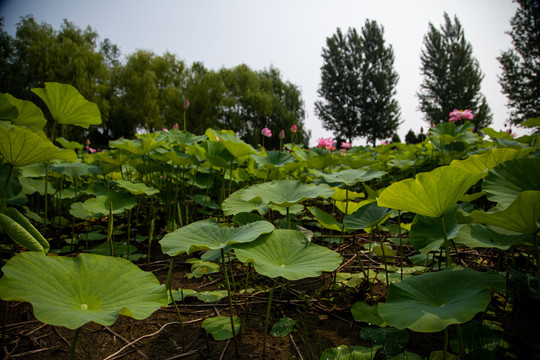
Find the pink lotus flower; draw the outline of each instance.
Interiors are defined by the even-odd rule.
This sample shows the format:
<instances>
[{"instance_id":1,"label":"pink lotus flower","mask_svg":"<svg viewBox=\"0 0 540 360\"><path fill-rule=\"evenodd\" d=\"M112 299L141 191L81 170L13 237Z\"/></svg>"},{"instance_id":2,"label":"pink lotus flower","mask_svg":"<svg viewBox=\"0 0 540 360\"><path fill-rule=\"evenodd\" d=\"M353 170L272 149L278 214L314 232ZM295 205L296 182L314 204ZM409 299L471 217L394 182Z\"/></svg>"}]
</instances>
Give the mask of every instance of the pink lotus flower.
<instances>
[{"instance_id":1,"label":"pink lotus flower","mask_svg":"<svg viewBox=\"0 0 540 360\"><path fill-rule=\"evenodd\" d=\"M168 129L167 128L163 128L164 133L165 132L168 132Z\"/></svg>"},{"instance_id":2,"label":"pink lotus flower","mask_svg":"<svg viewBox=\"0 0 540 360\"><path fill-rule=\"evenodd\" d=\"M386 141L386 140L382 142L381 145L388 145L389 144L388 141Z\"/></svg>"},{"instance_id":3,"label":"pink lotus flower","mask_svg":"<svg viewBox=\"0 0 540 360\"><path fill-rule=\"evenodd\" d=\"M266 128L263 128L261 132L263 136L268 137L272 137L272 133L270 129Z\"/></svg>"},{"instance_id":4,"label":"pink lotus flower","mask_svg":"<svg viewBox=\"0 0 540 360\"><path fill-rule=\"evenodd\" d=\"M186 111L189 107L190 105L190 104L189 100L186 99L183 106Z\"/></svg>"},{"instance_id":5,"label":"pink lotus flower","mask_svg":"<svg viewBox=\"0 0 540 360\"><path fill-rule=\"evenodd\" d=\"M506 130L506 134L507 133L513 137L514 138L517 136L516 133L512 133L512 132L511 128L510 128Z\"/></svg>"},{"instance_id":6,"label":"pink lotus flower","mask_svg":"<svg viewBox=\"0 0 540 360\"><path fill-rule=\"evenodd\" d=\"M453 109L455 110L450 113L449 114L450 118L449 121L454 122L463 119L467 120L471 120L475 117L474 116L471 110L467 109L468 110L463 110Z\"/></svg>"},{"instance_id":7,"label":"pink lotus flower","mask_svg":"<svg viewBox=\"0 0 540 360\"><path fill-rule=\"evenodd\" d=\"M96 152L96 149L89 147L87 148L88 152L92 154Z\"/></svg>"},{"instance_id":8,"label":"pink lotus flower","mask_svg":"<svg viewBox=\"0 0 540 360\"><path fill-rule=\"evenodd\" d=\"M350 149L351 147L351 143L347 142L342 142L341 144L341 148L344 149Z\"/></svg>"},{"instance_id":9,"label":"pink lotus flower","mask_svg":"<svg viewBox=\"0 0 540 360\"><path fill-rule=\"evenodd\" d=\"M86 139L86 145L90 145L90 143L91 143L89 139Z\"/></svg>"},{"instance_id":10,"label":"pink lotus flower","mask_svg":"<svg viewBox=\"0 0 540 360\"><path fill-rule=\"evenodd\" d=\"M295 124L291 126L291 132L296 133L297 133L297 131L298 129L296 124Z\"/></svg>"},{"instance_id":11,"label":"pink lotus flower","mask_svg":"<svg viewBox=\"0 0 540 360\"><path fill-rule=\"evenodd\" d=\"M179 126L178 123L176 123L173 125L173 129L175 130L179 130Z\"/></svg>"},{"instance_id":12,"label":"pink lotus flower","mask_svg":"<svg viewBox=\"0 0 540 360\"><path fill-rule=\"evenodd\" d=\"M320 138L316 141L318 141L317 147L329 150L335 150L335 146L334 145L335 141L330 138Z\"/></svg>"},{"instance_id":13,"label":"pink lotus flower","mask_svg":"<svg viewBox=\"0 0 540 360\"><path fill-rule=\"evenodd\" d=\"M279 132L279 139L283 140L285 137L285 133L283 129Z\"/></svg>"}]
</instances>

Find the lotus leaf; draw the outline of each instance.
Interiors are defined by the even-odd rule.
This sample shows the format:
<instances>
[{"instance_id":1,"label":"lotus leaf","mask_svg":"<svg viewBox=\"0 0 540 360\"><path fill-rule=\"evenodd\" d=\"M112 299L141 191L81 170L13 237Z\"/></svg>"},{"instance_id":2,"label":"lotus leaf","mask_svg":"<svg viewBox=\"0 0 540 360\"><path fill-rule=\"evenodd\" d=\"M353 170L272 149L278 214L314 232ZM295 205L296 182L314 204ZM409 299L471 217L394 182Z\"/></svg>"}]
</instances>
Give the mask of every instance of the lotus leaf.
<instances>
[{"instance_id":1,"label":"lotus leaf","mask_svg":"<svg viewBox=\"0 0 540 360\"><path fill-rule=\"evenodd\" d=\"M4 275L0 281L0 297L6 301L24 301L32 304L36 318L44 323L76 329L91 321L103 325L112 325L120 315L128 316L139 320L146 318L161 307L167 305L167 295L165 286L161 285L153 274L145 272L126 259L90 254L80 254L75 258L58 256L49 257L37 252L25 252L12 257L3 268Z\"/></svg>"},{"instance_id":2,"label":"lotus leaf","mask_svg":"<svg viewBox=\"0 0 540 360\"><path fill-rule=\"evenodd\" d=\"M321 360L370 360L374 359L380 346L378 345L370 348L361 346L341 345L335 348L329 348L325 349L321 355Z\"/></svg>"},{"instance_id":3,"label":"lotus leaf","mask_svg":"<svg viewBox=\"0 0 540 360\"><path fill-rule=\"evenodd\" d=\"M475 184L483 177L483 173L475 172L471 172L457 167L447 166L443 166L426 173L421 173L417 174L416 179L407 179L393 184L386 188L380 195L378 201L379 206L412 212L422 215L434 217L438 217L442 216L451 210L460 197L464 195L471 186Z\"/></svg>"},{"instance_id":4,"label":"lotus leaf","mask_svg":"<svg viewBox=\"0 0 540 360\"><path fill-rule=\"evenodd\" d=\"M162 251L170 256L176 256L184 252L189 254L201 250L210 250L222 249L228 245L238 243L250 242L256 239L262 234L270 232L274 230L274 226L270 223L266 221L259 221L238 227L232 227L222 226L213 219L203 220L192 223L164 236L160 241Z\"/></svg>"},{"instance_id":5,"label":"lotus leaf","mask_svg":"<svg viewBox=\"0 0 540 360\"><path fill-rule=\"evenodd\" d=\"M73 150L64 149L60 149L55 146L48 140L37 135L27 129L11 126L0 126L0 153L6 161L15 167L29 165L49 160L56 159L74 161L78 160Z\"/></svg>"},{"instance_id":6,"label":"lotus leaf","mask_svg":"<svg viewBox=\"0 0 540 360\"><path fill-rule=\"evenodd\" d=\"M189 132L186 132L179 130L172 129L167 132L162 132L154 139L157 141L163 141L175 143L182 146L192 145L196 143L207 139L207 135L195 135Z\"/></svg>"},{"instance_id":7,"label":"lotus leaf","mask_svg":"<svg viewBox=\"0 0 540 360\"><path fill-rule=\"evenodd\" d=\"M413 221L409 235L409 242L415 249L424 254L433 251L437 251L444 242L444 236L441 224L441 219L420 215L416 215ZM472 211L473 205L466 203L468 204L457 204L448 212L442 217L445 224L447 238L452 239L456 237L459 229L461 228L462 224L457 224L454 217L459 208L467 212Z\"/></svg>"},{"instance_id":8,"label":"lotus leaf","mask_svg":"<svg viewBox=\"0 0 540 360\"><path fill-rule=\"evenodd\" d=\"M58 137L60 138L56 138L55 141L60 144L63 148L68 149L76 149L81 150L83 149L83 145L75 141L69 141L66 139L62 137Z\"/></svg>"},{"instance_id":9,"label":"lotus leaf","mask_svg":"<svg viewBox=\"0 0 540 360\"><path fill-rule=\"evenodd\" d=\"M226 216L240 214L238 213L246 212L248 213L254 210L256 210L262 215L267 213L269 208L261 199L255 199L248 201L243 198L242 194L244 193L245 189L241 189L233 193L226 198L223 202L221 206L223 211Z\"/></svg>"},{"instance_id":10,"label":"lotus leaf","mask_svg":"<svg viewBox=\"0 0 540 360\"><path fill-rule=\"evenodd\" d=\"M312 206L307 208L313 215L323 228L332 230L341 231L343 230L343 225L338 222L332 215L316 207Z\"/></svg>"},{"instance_id":11,"label":"lotus leaf","mask_svg":"<svg viewBox=\"0 0 540 360\"><path fill-rule=\"evenodd\" d=\"M339 183L343 184L347 186L352 186L359 182L366 182L383 176L387 173L383 171L360 169L348 169L337 172L333 172L328 174L315 170L311 170L316 176L321 177L328 183Z\"/></svg>"},{"instance_id":12,"label":"lotus leaf","mask_svg":"<svg viewBox=\"0 0 540 360\"><path fill-rule=\"evenodd\" d=\"M124 139L120 139L113 141L108 142L111 148L116 148L125 150L133 154L140 155L146 155L151 151L162 146L165 142L159 142L151 138L146 138L142 139L132 140Z\"/></svg>"},{"instance_id":13,"label":"lotus leaf","mask_svg":"<svg viewBox=\"0 0 540 360\"><path fill-rule=\"evenodd\" d=\"M461 227L454 240L455 242L466 246L470 248L475 248L479 247L484 248L497 248L502 250L506 250L512 246L528 241L530 237L525 234L512 232L505 229L494 226L478 224L468 224Z\"/></svg>"},{"instance_id":14,"label":"lotus leaf","mask_svg":"<svg viewBox=\"0 0 540 360\"><path fill-rule=\"evenodd\" d=\"M304 184L293 180L281 180L254 185L245 189L240 193L240 197L246 201L252 201L254 200L261 201L265 204L275 204L275 205L287 207L305 200L321 197L330 197L335 191L325 184L315 186L315 185Z\"/></svg>"},{"instance_id":15,"label":"lotus leaf","mask_svg":"<svg viewBox=\"0 0 540 360\"><path fill-rule=\"evenodd\" d=\"M382 327L386 326L385 322L383 321L378 312L378 304L371 306L367 303L357 301L359 302L355 302L351 308L351 312L355 321L362 322L375 325Z\"/></svg>"},{"instance_id":16,"label":"lotus leaf","mask_svg":"<svg viewBox=\"0 0 540 360\"><path fill-rule=\"evenodd\" d=\"M215 135L220 138L221 142L230 153L237 159L241 159L253 154L257 154L257 151L250 145L246 143L235 135L225 132L221 132ZM207 135L210 137L208 134L212 129L207 130Z\"/></svg>"},{"instance_id":17,"label":"lotus leaf","mask_svg":"<svg viewBox=\"0 0 540 360\"><path fill-rule=\"evenodd\" d=\"M208 318L203 321L202 326L206 332L211 334L214 339L218 341L233 338L233 335L230 317L218 316L216 317ZM239 333L241 328L241 324L240 319L236 316L234 316L234 324L235 334Z\"/></svg>"},{"instance_id":18,"label":"lotus leaf","mask_svg":"<svg viewBox=\"0 0 540 360\"><path fill-rule=\"evenodd\" d=\"M142 183L134 183L124 180L116 180L117 184L122 188L127 190L132 194L136 195L140 195L144 194L148 196L155 195L153 194L159 193L159 190L153 187L149 187Z\"/></svg>"},{"instance_id":19,"label":"lotus leaf","mask_svg":"<svg viewBox=\"0 0 540 360\"><path fill-rule=\"evenodd\" d=\"M296 160L291 154L281 152L277 150L267 151L267 156L255 155L251 156L255 161L259 167L265 168L267 169L284 167L288 163L296 161Z\"/></svg>"},{"instance_id":20,"label":"lotus leaf","mask_svg":"<svg viewBox=\"0 0 540 360\"><path fill-rule=\"evenodd\" d=\"M53 118L57 123L67 125L65 124L80 126L88 129L92 125L98 125L102 122L100 112L98 106L94 103L87 100L82 96L76 88L70 85L51 82L45 82L45 88L35 88L31 90L43 100L47 106Z\"/></svg>"},{"instance_id":21,"label":"lotus leaf","mask_svg":"<svg viewBox=\"0 0 540 360\"><path fill-rule=\"evenodd\" d=\"M477 223L493 225L499 227L519 233L530 234L535 234L539 228L538 222L540 218L540 191L529 190L520 193L510 205L502 210L495 208L490 212L484 212L480 210L476 210L467 215L458 211L456 214L456 221L459 223Z\"/></svg>"},{"instance_id":22,"label":"lotus leaf","mask_svg":"<svg viewBox=\"0 0 540 360\"><path fill-rule=\"evenodd\" d=\"M260 274L273 278L280 276L289 280L297 280L309 277L315 277L320 275L324 271L334 271L342 263L342 257L337 253L327 248L317 245L308 242L304 234L296 230L276 229L272 233L264 235L252 242L243 244L237 244L233 245L234 250L237 257L241 262L246 263L250 262L254 264L255 270Z\"/></svg>"},{"instance_id":23,"label":"lotus leaf","mask_svg":"<svg viewBox=\"0 0 540 360\"><path fill-rule=\"evenodd\" d=\"M70 214L80 218L107 216L109 214L111 205L112 205L113 214L118 214L132 208L137 205L137 201L126 194L120 193L112 192L105 195L101 195L87 200L82 203L73 203L71 207Z\"/></svg>"},{"instance_id":24,"label":"lotus leaf","mask_svg":"<svg viewBox=\"0 0 540 360\"><path fill-rule=\"evenodd\" d=\"M474 171L483 173L486 175L485 171L493 168L499 164L508 160L525 156L530 153L531 149L522 149L518 150L509 148L495 148L483 153L474 155L464 160L455 160L449 165L459 167L468 171Z\"/></svg>"},{"instance_id":25,"label":"lotus leaf","mask_svg":"<svg viewBox=\"0 0 540 360\"><path fill-rule=\"evenodd\" d=\"M289 335L293 329L295 324L296 324L296 321L290 318L286 317L279 319L273 326L270 332L270 334L274 336L283 337Z\"/></svg>"},{"instance_id":26,"label":"lotus leaf","mask_svg":"<svg viewBox=\"0 0 540 360\"><path fill-rule=\"evenodd\" d=\"M235 161L235 158L225 146L225 145L220 142L214 141L206 141L201 144L201 146L205 151L205 157L212 166L229 169L233 165L237 164L237 161Z\"/></svg>"},{"instance_id":27,"label":"lotus leaf","mask_svg":"<svg viewBox=\"0 0 540 360\"><path fill-rule=\"evenodd\" d=\"M509 206L522 191L531 190L540 190L540 158L534 158L519 158L506 161L498 165L491 170L482 183L482 188L487 194L487 198L492 201L504 206Z\"/></svg>"},{"instance_id":28,"label":"lotus leaf","mask_svg":"<svg viewBox=\"0 0 540 360\"><path fill-rule=\"evenodd\" d=\"M0 93L0 119L10 120L14 125L24 126L36 129L43 129L45 126L47 121L43 113L40 108L30 101L18 99L7 93Z\"/></svg>"},{"instance_id":29,"label":"lotus leaf","mask_svg":"<svg viewBox=\"0 0 540 360\"><path fill-rule=\"evenodd\" d=\"M395 355L402 351L409 340L409 335L406 330L387 327L389 328L381 328L373 326L362 327L359 335L365 340L371 340L374 345L381 345L383 348L381 353L388 355Z\"/></svg>"},{"instance_id":30,"label":"lotus leaf","mask_svg":"<svg viewBox=\"0 0 540 360\"><path fill-rule=\"evenodd\" d=\"M72 178L76 178L87 175L92 174L98 174L102 172L102 170L99 166L85 163L75 162L73 163L68 163L54 164L50 165L50 169L58 174L62 174L70 176Z\"/></svg>"},{"instance_id":31,"label":"lotus leaf","mask_svg":"<svg viewBox=\"0 0 540 360\"><path fill-rule=\"evenodd\" d=\"M504 277L494 272L482 273L469 269L460 269L456 267L438 272L419 275L406 279L399 283L390 284L387 295L387 302L379 304L379 314L386 323L399 329L407 328L419 332L436 332L445 329L448 325L463 323L470 320L479 312L484 311L491 299L490 288L504 289L506 284Z\"/></svg>"},{"instance_id":32,"label":"lotus leaf","mask_svg":"<svg viewBox=\"0 0 540 360\"><path fill-rule=\"evenodd\" d=\"M345 227L349 230L369 229L385 221L389 217L391 213L391 209L384 207L378 206L376 202L372 202L363 206L350 215L344 216L344 223Z\"/></svg>"}]
</instances>

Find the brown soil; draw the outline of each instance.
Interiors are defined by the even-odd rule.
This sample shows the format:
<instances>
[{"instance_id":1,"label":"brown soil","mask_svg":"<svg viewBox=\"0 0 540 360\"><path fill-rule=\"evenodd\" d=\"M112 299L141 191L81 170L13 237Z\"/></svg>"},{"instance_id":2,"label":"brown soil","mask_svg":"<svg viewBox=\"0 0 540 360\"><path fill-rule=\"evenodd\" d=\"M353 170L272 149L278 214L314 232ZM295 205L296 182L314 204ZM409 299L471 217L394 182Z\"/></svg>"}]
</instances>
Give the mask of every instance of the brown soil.
<instances>
[{"instance_id":1,"label":"brown soil","mask_svg":"<svg viewBox=\"0 0 540 360\"><path fill-rule=\"evenodd\" d=\"M161 309L143 321L121 316L110 328L90 322L81 328L76 349L76 358L85 360L104 359L171 359L262 359L264 323L270 281L253 273L249 276L254 281L249 285L261 290L249 295L247 299L242 295L237 295L235 312L242 320L242 330L238 337L238 354L236 354L234 340L216 341L201 328L203 319L219 315L228 316L227 298L214 303L206 304L194 298L188 298L178 303L184 325L185 349L182 345L182 330L173 305ZM332 275L327 274L320 277L291 283L290 292L283 286L279 285L275 292L269 327L280 318L286 316L296 320L295 330L288 336L282 337L267 336L266 359L318 359L326 348L342 345L371 346L371 342L360 338L360 328L367 325L354 322L350 309L355 301L370 301L371 292L366 283L354 288L334 287ZM75 331L42 323L34 319L31 304L10 301L7 305L5 335L2 347L5 359L70 359L70 344ZM499 320L505 332L500 334L512 345L511 351L517 358L535 351L534 338L539 339L538 319L519 313L500 313ZM185 274L190 271L190 265L183 262L188 257L182 256L176 262L172 284L173 288L188 288L198 290L212 290L224 288L219 274L199 279L186 279ZM425 334L409 332L410 340L405 349L427 358L431 352L443 349L443 333ZM141 269L152 271L164 284L167 274L167 259L157 246L149 268L145 260L140 262ZM341 272L358 272L355 249L351 246L345 250ZM373 286L373 299L384 302L386 291L384 284L379 283ZM238 286L245 276L246 267L237 264L234 270ZM378 354L376 359L384 359L386 355ZM509 351L499 353L504 359ZM0 302L2 310L6 303Z\"/></svg>"}]
</instances>

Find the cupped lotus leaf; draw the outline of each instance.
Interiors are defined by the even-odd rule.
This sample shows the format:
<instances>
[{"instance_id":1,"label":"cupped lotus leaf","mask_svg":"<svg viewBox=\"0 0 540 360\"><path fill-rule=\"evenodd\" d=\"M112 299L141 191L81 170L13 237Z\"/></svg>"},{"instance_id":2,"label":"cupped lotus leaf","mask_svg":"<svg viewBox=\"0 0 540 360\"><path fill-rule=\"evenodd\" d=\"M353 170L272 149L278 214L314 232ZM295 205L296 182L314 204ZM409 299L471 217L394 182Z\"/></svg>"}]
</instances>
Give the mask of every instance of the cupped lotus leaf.
<instances>
[{"instance_id":1,"label":"cupped lotus leaf","mask_svg":"<svg viewBox=\"0 0 540 360\"><path fill-rule=\"evenodd\" d=\"M0 93L0 119L10 120L14 125L24 126L36 129L43 129L45 126L47 121L43 113L40 108L30 101L18 99L7 93Z\"/></svg>"},{"instance_id":2,"label":"cupped lotus leaf","mask_svg":"<svg viewBox=\"0 0 540 360\"><path fill-rule=\"evenodd\" d=\"M501 210L493 208L491 212L484 212L480 210L475 210L467 215L458 211L456 214L456 221L459 223L477 223L493 225L499 227L519 233L530 234L534 234L539 230L540 208L540 191L529 190L520 193L512 203L508 207Z\"/></svg>"},{"instance_id":3,"label":"cupped lotus leaf","mask_svg":"<svg viewBox=\"0 0 540 360\"><path fill-rule=\"evenodd\" d=\"M53 82L45 82L45 88L35 88L31 90L43 100L47 106L54 120L59 124L80 126L84 128L88 128L92 125L98 125L102 122L100 112L98 106L94 103L87 100L82 96L76 88L70 85Z\"/></svg>"},{"instance_id":4,"label":"cupped lotus leaf","mask_svg":"<svg viewBox=\"0 0 540 360\"><path fill-rule=\"evenodd\" d=\"M116 182L119 186L119 187L124 189L135 195L140 195L144 194L148 196L155 195L153 194L159 193L159 190L153 187L146 186L144 183L134 183L124 180L117 180Z\"/></svg>"},{"instance_id":5,"label":"cupped lotus leaf","mask_svg":"<svg viewBox=\"0 0 540 360\"><path fill-rule=\"evenodd\" d=\"M243 200L248 201L259 200L266 204L273 204L286 207L310 199L321 197L327 198L331 196L335 191L325 184L317 185L304 184L293 180L281 180L254 185L244 189L240 196Z\"/></svg>"},{"instance_id":6,"label":"cupped lotus leaf","mask_svg":"<svg viewBox=\"0 0 540 360\"><path fill-rule=\"evenodd\" d=\"M343 230L343 224L339 223L335 218L335 217L328 213L316 207L312 206L307 208L323 228L332 230L341 231Z\"/></svg>"},{"instance_id":7,"label":"cupped lotus leaf","mask_svg":"<svg viewBox=\"0 0 540 360\"><path fill-rule=\"evenodd\" d=\"M424 254L433 251L437 251L444 242L444 235L442 227L441 219L422 215L416 215L412 223L409 235L409 242L415 249ZM458 209L467 212L474 210L472 204L466 203L462 204L456 204L442 217L445 224L447 239L454 239L457 235L459 230L464 224L457 224L454 217Z\"/></svg>"},{"instance_id":8,"label":"cupped lotus leaf","mask_svg":"<svg viewBox=\"0 0 540 360\"><path fill-rule=\"evenodd\" d=\"M353 213L344 217L344 225L346 229L351 230L369 229L383 222L390 217L392 210L388 208L379 206L376 202L372 202L361 207Z\"/></svg>"},{"instance_id":9,"label":"cupped lotus leaf","mask_svg":"<svg viewBox=\"0 0 540 360\"><path fill-rule=\"evenodd\" d=\"M6 161L15 167L29 165L49 160L56 159L72 161L77 161L77 156L73 150L64 149L60 149L55 146L47 139L39 136L30 131L23 128L12 126L0 126L0 153Z\"/></svg>"},{"instance_id":10,"label":"cupped lotus leaf","mask_svg":"<svg viewBox=\"0 0 540 360\"><path fill-rule=\"evenodd\" d=\"M259 167L267 169L278 168L284 167L286 165L291 162L295 162L296 158L288 153L284 153L277 150L271 150L273 151L268 151L266 156L256 155L250 155L255 161Z\"/></svg>"},{"instance_id":11,"label":"cupped lotus leaf","mask_svg":"<svg viewBox=\"0 0 540 360\"><path fill-rule=\"evenodd\" d=\"M45 250L38 240L33 237L23 226L6 214L0 212L0 230L4 233L10 238L17 244L31 251L42 252L42 254Z\"/></svg>"},{"instance_id":12,"label":"cupped lotus leaf","mask_svg":"<svg viewBox=\"0 0 540 360\"><path fill-rule=\"evenodd\" d=\"M262 234L270 232L274 230L274 226L270 223L266 221L258 221L238 227L232 227L222 226L213 219L208 219L195 222L178 229L175 231L164 236L160 241L162 252L171 256L176 256L184 252L189 254L196 251L203 250L215 250L222 249L231 244L250 242L256 239Z\"/></svg>"},{"instance_id":13,"label":"cupped lotus leaf","mask_svg":"<svg viewBox=\"0 0 540 360\"><path fill-rule=\"evenodd\" d=\"M485 177L488 173L485 171L493 168L501 163L511 159L527 156L532 150L531 148L518 150L510 148L495 148L480 154L473 155L464 160L453 160L450 165L464 169L468 171L474 171L483 173Z\"/></svg>"},{"instance_id":14,"label":"cupped lotus leaf","mask_svg":"<svg viewBox=\"0 0 540 360\"><path fill-rule=\"evenodd\" d=\"M195 163L196 158L193 155L187 154L179 147L174 147L170 150L158 148L155 153L152 154L152 157L158 160L165 161L171 161L173 165L182 166L188 166Z\"/></svg>"},{"instance_id":15,"label":"cupped lotus leaf","mask_svg":"<svg viewBox=\"0 0 540 360\"><path fill-rule=\"evenodd\" d=\"M54 164L50 165L50 169L56 173L66 175L72 178L76 178L87 175L94 174L99 174L103 171L99 166L85 163L75 162L73 163L66 163Z\"/></svg>"},{"instance_id":16,"label":"cupped lotus leaf","mask_svg":"<svg viewBox=\"0 0 540 360\"><path fill-rule=\"evenodd\" d=\"M151 151L155 149L160 147L165 144L162 140L159 142L151 138L144 138L142 139L131 140L127 139L119 139L109 142L109 146L112 148L116 148L125 150L133 154L140 155L146 155Z\"/></svg>"},{"instance_id":17,"label":"cupped lotus leaf","mask_svg":"<svg viewBox=\"0 0 540 360\"><path fill-rule=\"evenodd\" d=\"M20 225L25 230L36 240L37 240L42 247L42 249L46 254L50 248L49 242L45 238L24 215L19 212L16 208L9 207L2 210L1 212L9 217Z\"/></svg>"},{"instance_id":18,"label":"cupped lotus leaf","mask_svg":"<svg viewBox=\"0 0 540 360\"><path fill-rule=\"evenodd\" d=\"M257 151L250 145L246 143L235 135L228 133L224 132L220 132L215 135L220 138L222 143L225 147L235 158L239 159L243 159L252 154L257 154ZM207 130L207 134L211 129Z\"/></svg>"},{"instance_id":19,"label":"cupped lotus leaf","mask_svg":"<svg viewBox=\"0 0 540 360\"><path fill-rule=\"evenodd\" d=\"M256 209L259 214L263 215L267 213L269 209L268 205L261 200L262 199L245 200L242 195L245 189L240 189L227 197L222 203L221 205L224 215L229 216L238 214L244 212L249 213Z\"/></svg>"},{"instance_id":20,"label":"cupped lotus leaf","mask_svg":"<svg viewBox=\"0 0 540 360\"><path fill-rule=\"evenodd\" d=\"M473 270L456 267L433 273L428 273L405 279L401 282L390 284L387 294L387 302L379 304L379 314L386 323L399 329L407 328L417 332L438 332L453 324L459 324L469 321L478 313L485 310L491 299L490 288L504 289L506 284L505 278L495 272L482 273Z\"/></svg>"},{"instance_id":21,"label":"cupped lotus leaf","mask_svg":"<svg viewBox=\"0 0 540 360\"><path fill-rule=\"evenodd\" d=\"M359 302L355 302L351 308L351 312L355 321L362 322L375 325L382 327L386 326L385 322L383 321L378 312L378 303L372 306L364 302L357 301Z\"/></svg>"},{"instance_id":22,"label":"cupped lotus leaf","mask_svg":"<svg viewBox=\"0 0 540 360\"><path fill-rule=\"evenodd\" d=\"M455 204L467 191L474 184L483 177L483 173L475 172L471 172L457 167L443 166L426 173L418 173L415 179L407 179L393 184L386 188L380 195L378 199L379 206L386 207L416 213L422 215L434 217L440 217L447 213Z\"/></svg>"},{"instance_id":23,"label":"cupped lotus leaf","mask_svg":"<svg viewBox=\"0 0 540 360\"><path fill-rule=\"evenodd\" d=\"M201 146L205 151L204 156L207 161L213 166L230 169L232 164L233 166L237 163L236 158L230 152L223 143L216 141L206 141L201 144Z\"/></svg>"},{"instance_id":24,"label":"cupped lotus leaf","mask_svg":"<svg viewBox=\"0 0 540 360\"><path fill-rule=\"evenodd\" d=\"M202 323L202 327L206 332L211 334L214 339L218 341L233 338L233 335L230 317L220 316L210 318L206 318ZM240 319L236 316L234 316L233 319L235 334L239 334L241 327L241 323Z\"/></svg>"},{"instance_id":25,"label":"cupped lotus leaf","mask_svg":"<svg viewBox=\"0 0 540 360\"><path fill-rule=\"evenodd\" d=\"M454 242L464 245L470 248L495 248L503 250L506 250L512 246L524 243L530 240L529 235L509 231L505 229L493 226L478 224L466 224L461 227L454 240Z\"/></svg>"},{"instance_id":26,"label":"cupped lotus leaf","mask_svg":"<svg viewBox=\"0 0 540 360\"><path fill-rule=\"evenodd\" d=\"M509 206L522 191L531 190L540 190L540 158L534 157L532 158L519 158L506 161L498 165L491 170L482 183L482 188L487 194L487 198L492 201L498 203L503 206Z\"/></svg>"},{"instance_id":27,"label":"cupped lotus leaf","mask_svg":"<svg viewBox=\"0 0 540 360\"><path fill-rule=\"evenodd\" d=\"M304 206L301 204L296 204L289 206L284 206L271 204L269 207L271 210L278 211L281 215L286 216L288 211L289 214L298 214L304 211Z\"/></svg>"},{"instance_id":28,"label":"cupped lotus leaf","mask_svg":"<svg viewBox=\"0 0 540 360\"><path fill-rule=\"evenodd\" d=\"M188 146L207 139L207 135L196 135L186 131L172 129L167 132L162 132L156 137L156 141L164 141L168 143L174 143L183 146Z\"/></svg>"},{"instance_id":29,"label":"cupped lotus leaf","mask_svg":"<svg viewBox=\"0 0 540 360\"><path fill-rule=\"evenodd\" d=\"M315 244L309 243L305 235L296 230L276 229L272 233L264 235L252 242L243 244L237 244L233 245L234 250L237 257L243 263L253 263L255 270L260 274L273 278L280 276L289 280L297 280L309 277L317 277L324 271L334 271L342 263L342 257L337 253L327 248Z\"/></svg>"},{"instance_id":30,"label":"cupped lotus leaf","mask_svg":"<svg viewBox=\"0 0 540 360\"><path fill-rule=\"evenodd\" d=\"M325 173L315 170L310 170L314 175L318 177L322 177L327 183L339 183L343 184L347 186L352 186L359 182L364 182L369 181L373 179L380 178L386 174L386 172L382 171L366 169L349 169L330 173Z\"/></svg>"},{"instance_id":31,"label":"cupped lotus leaf","mask_svg":"<svg viewBox=\"0 0 540 360\"><path fill-rule=\"evenodd\" d=\"M165 285L161 285L155 276L151 273L143 271L131 262L122 258L88 254L80 254L75 258L59 256L49 257L37 252L25 252L12 257L3 268L4 275L0 280L0 297L6 301L23 301L32 303L35 317L40 321L51 325L77 329L90 321L107 326L113 324L120 314L140 320L146 318L161 307L167 305L167 296Z\"/></svg>"},{"instance_id":32,"label":"cupped lotus leaf","mask_svg":"<svg viewBox=\"0 0 540 360\"><path fill-rule=\"evenodd\" d=\"M333 195L330 197L334 200L339 201L353 201L360 198L364 198L366 196L362 193L359 193L354 191L333 187L335 191Z\"/></svg>"},{"instance_id":33,"label":"cupped lotus leaf","mask_svg":"<svg viewBox=\"0 0 540 360\"><path fill-rule=\"evenodd\" d=\"M123 193L112 192L102 195L87 200L82 203L82 209L87 212L92 217L97 217L106 216L109 214L111 205L112 203L112 208L113 214L118 214L132 208L137 205L137 201L128 195ZM73 210L75 205L81 203L75 203L71 205ZM89 217L87 216L83 218Z\"/></svg>"},{"instance_id":34,"label":"cupped lotus leaf","mask_svg":"<svg viewBox=\"0 0 540 360\"><path fill-rule=\"evenodd\" d=\"M341 345L335 348L329 348L325 349L321 355L320 360L372 360L376 357L378 349L381 347L378 345L371 347L345 345Z\"/></svg>"},{"instance_id":35,"label":"cupped lotus leaf","mask_svg":"<svg viewBox=\"0 0 540 360\"><path fill-rule=\"evenodd\" d=\"M296 322L296 321L290 318L286 317L279 319L272 327L270 334L274 336L283 337L289 335L292 331Z\"/></svg>"},{"instance_id":36,"label":"cupped lotus leaf","mask_svg":"<svg viewBox=\"0 0 540 360\"><path fill-rule=\"evenodd\" d=\"M317 156L310 157L306 160L306 167L314 169L327 169L331 168L339 163L340 159L336 156L330 153L324 153ZM312 152L315 153L315 151Z\"/></svg>"},{"instance_id":37,"label":"cupped lotus leaf","mask_svg":"<svg viewBox=\"0 0 540 360\"><path fill-rule=\"evenodd\" d=\"M83 149L83 145L75 141L69 141L66 139L62 137L58 138L56 138L55 141L61 145L64 149L76 149L81 150Z\"/></svg>"}]
</instances>

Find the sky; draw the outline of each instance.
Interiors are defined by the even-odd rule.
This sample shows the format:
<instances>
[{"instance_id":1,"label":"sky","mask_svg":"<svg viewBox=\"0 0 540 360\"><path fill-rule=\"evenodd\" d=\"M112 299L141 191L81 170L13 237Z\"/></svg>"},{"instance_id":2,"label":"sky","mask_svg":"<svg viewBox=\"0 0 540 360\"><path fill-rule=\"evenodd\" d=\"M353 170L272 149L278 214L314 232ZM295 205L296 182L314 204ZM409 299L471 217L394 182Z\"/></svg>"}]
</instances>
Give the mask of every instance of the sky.
<instances>
[{"instance_id":1,"label":"sky","mask_svg":"<svg viewBox=\"0 0 540 360\"><path fill-rule=\"evenodd\" d=\"M484 76L482 90L493 113L492 128L502 131L508 116L507 101L498 82L498 76L501 72L497 57L504 51L512 48L511 38L506 32L511 30L510 21L518 6L510 0L300 0L132 0L128 1L110 0L0 0L0 16L5 17L5 30L14 36L20 17L32 14L38 22L45 22L59 30L64 18L81 28L92 27L100 36L101 40L108 38L119 47L123 57L141 48L160 55L167 51L175 54L189 66L194 62L201 62L209 69L231 68L244 63L257 72L271 66L280 70L283 80L293 83L301 90L306 112L305 126L312 131L310 145L314 145L319 137L332 137L332 133L323 129L322 124L315 114L314 104L317 99L323 61L321 54L327 38L335 34L339 26L345 33L350 26L360 31L367 18L383 26L386 44L392 45L395 57L394 66L399 75L396 98L400 105L402 123L397 131L403 141L410 128L417 133L427 125L418 109L419 102L416 95L422 82L420 55L423 48L423 40L431 23L438 28L444 21L443 15L445 11L452 17L457 16L463 27L466 39L473 46L473 55L478 61ZM367 143L364 138L353 140L353 146Z\"/></svg>"}]
</instances>

